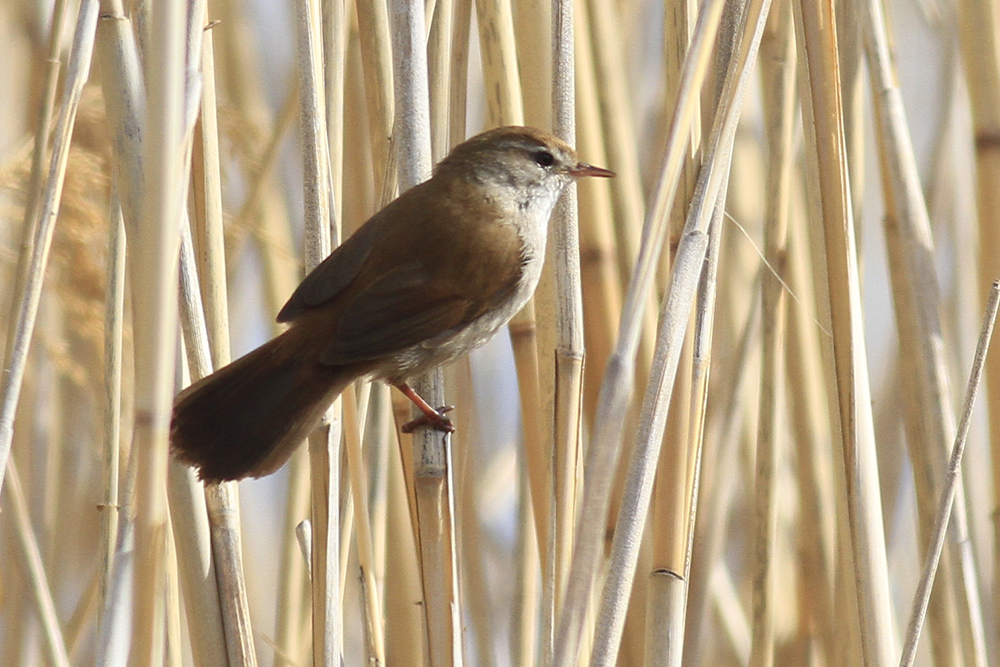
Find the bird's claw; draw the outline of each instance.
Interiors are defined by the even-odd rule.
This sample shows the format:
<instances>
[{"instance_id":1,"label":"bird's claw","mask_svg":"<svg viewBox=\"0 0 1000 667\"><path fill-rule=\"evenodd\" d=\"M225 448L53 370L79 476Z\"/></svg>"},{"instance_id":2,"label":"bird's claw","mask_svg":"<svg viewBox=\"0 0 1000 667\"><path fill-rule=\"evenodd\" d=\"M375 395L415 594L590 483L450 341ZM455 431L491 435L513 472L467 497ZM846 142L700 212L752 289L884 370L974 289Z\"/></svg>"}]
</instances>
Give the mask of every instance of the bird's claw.
<instances>
[{"instance_id":1,"label":"bird's claw","mask_svg":"<svg viewBox=\"0 0 1000 667\"><path fill-rule=\"evenodd\" d=\"M411 433L421 426L430 426L436 430L448 433L452 433L456 430L451 420L446 417L446 413L454 410L454 406L449 405L436 408L434 414L424 414L402 426L402 432L407 434Z\"/></svg>"}]
</instances>

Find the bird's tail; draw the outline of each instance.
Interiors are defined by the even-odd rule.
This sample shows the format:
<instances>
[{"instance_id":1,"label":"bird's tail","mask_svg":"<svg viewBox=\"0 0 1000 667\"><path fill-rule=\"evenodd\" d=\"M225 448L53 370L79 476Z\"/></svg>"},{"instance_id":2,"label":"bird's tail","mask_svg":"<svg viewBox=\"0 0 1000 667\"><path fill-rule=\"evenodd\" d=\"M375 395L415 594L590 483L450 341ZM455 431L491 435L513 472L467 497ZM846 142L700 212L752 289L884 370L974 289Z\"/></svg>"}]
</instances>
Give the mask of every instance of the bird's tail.
<instances>
[{"instance_id":1,"label":"bird's tail","mask_svg":"<svg viewBox=\"0 0 1000 667\"><path fill-rule=\"evenodd\" d=\"M171 450L179 459L198 468L200 478L205 481L234 480L249 476L259 477L275 471L289 458L294 450L318 424L323 414L335 397L360 374L349 368L323 366L301 346L294 328L189 387L178 395L175 401L171 425Z\"/></svg>"}]
</instances>

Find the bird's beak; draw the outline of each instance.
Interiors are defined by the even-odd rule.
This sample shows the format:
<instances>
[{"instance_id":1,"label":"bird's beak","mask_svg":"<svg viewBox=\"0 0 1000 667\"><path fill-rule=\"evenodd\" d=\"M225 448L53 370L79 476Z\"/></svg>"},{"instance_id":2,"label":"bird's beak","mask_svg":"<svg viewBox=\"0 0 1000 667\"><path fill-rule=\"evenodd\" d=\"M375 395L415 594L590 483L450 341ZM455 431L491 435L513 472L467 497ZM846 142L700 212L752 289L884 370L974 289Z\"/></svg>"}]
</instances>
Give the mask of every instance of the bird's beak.
<instances>
[{"instance_id":1,"label":"bird's beak","mask_svg":"<svg viewBox=\"0 0 1000 667\"><path fill-rule=\"evenodd\" d=\"M615 172L599 167L584 163L579 163L574 167L570 168L568 172L573 178L590 177L615 177Z\"/></svg>"}]
</instances>

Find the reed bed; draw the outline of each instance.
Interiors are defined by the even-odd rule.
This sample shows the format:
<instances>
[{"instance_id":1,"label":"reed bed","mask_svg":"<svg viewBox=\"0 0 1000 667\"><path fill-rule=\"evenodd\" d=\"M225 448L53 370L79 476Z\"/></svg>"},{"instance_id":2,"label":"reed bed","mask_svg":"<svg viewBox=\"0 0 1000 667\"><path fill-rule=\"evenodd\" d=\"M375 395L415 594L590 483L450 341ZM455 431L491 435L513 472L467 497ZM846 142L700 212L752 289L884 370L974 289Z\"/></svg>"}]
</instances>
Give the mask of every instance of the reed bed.
<instances>
[{"instance_id":1,"label":"reed bed","mask_svg":"<svg viewBox=\"0 0 1000 667\"><path fill-rule=\"evenodd\" d=\"M0 407L0 665L338 665L611 667L912 665L978 667L1000 664L1000 490L1000 358L988 348L1000 297L997 210L1000 127L1000 16L990 2L846 0L357 0L126 2L122 0L8 0L0 9L0 248L0 330L5 340ZM168 454L171 396L279 331L273 317L303 275L381 206L425 177L453 145L482 129L509 124L539 125L576 145L582 160L615 169L618 179L583 183L567 192L552 220L546 269L534 300L486 348L413 384L432 404L454 404L457 433L401 432L412 408L396 390L361 382L345 391L285 469L264 480L205 485Z\"/></svg>"}]
</instances>

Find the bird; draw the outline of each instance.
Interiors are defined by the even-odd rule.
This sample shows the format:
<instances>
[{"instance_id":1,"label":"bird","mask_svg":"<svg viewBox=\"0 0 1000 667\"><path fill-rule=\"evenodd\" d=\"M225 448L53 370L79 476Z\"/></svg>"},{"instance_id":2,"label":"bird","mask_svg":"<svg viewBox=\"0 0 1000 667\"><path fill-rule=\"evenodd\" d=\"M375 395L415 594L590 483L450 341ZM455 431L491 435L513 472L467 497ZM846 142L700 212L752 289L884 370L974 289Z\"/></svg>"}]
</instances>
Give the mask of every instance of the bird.
<instances>
[{"instance_id":1,"label":"bird","mask_svg":"<svg viewBox=\"0 0 1000 667\"><path fill-rule=\"evenodd\" d=\"M532 297L541 275L550 215L564 188L579 177L614 177L614 172L578 161L574 149L554 135L534 128L510 126L488 130L457 145L434 169L431 177L401 194L363 224L305 277L276 317L289 327L275 338L186 388L175 398L170 427L171 452L177 459L197 469L199 478L207 483L265 476L278 470L320 421L334 399L354 381L365 377L394 385L416 404L424 416L406 425L407 431L424 424L443 431L455 430L444 409L432 407L409 387L408 380L452 361L489 341Z\"/></svg>"}]
</instances>

